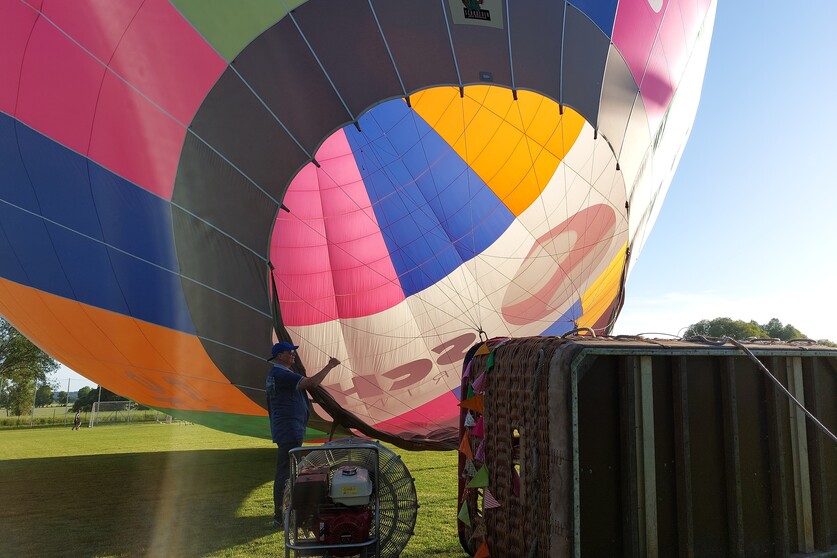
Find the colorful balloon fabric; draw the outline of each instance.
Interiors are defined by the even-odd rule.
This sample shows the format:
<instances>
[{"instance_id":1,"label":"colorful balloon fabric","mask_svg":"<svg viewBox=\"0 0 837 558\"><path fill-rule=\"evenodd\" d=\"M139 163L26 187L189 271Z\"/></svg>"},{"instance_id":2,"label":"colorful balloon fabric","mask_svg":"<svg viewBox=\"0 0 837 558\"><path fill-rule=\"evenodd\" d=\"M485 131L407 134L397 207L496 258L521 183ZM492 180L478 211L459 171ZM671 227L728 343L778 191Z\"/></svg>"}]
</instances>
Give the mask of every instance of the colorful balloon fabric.
<instances>
[{"instance_id":1,"label":"colorful balloon fabric","mask_svg":"<svg viewBox=\"0 0 837 558\"><path fill-rule=\"evenodd\" d=\"M483 337L562 334L579 326L607 332L616 318L626 275L652 226L685 145L698 104L716 6L715 0L594 0L515 2L484 0L477 11L457 0L420 4L385 0L301 1L245 3L190 0L0 0L0 314L55 358L110 390L167 412L224 430L267 436L263 387L275 323L288 332L308 370L317 371L334 355L344 363L323 384L339 404L370 424L394 434L427 434L457 424L460 368L467 349Z\"/></svg>"}]
</instances>

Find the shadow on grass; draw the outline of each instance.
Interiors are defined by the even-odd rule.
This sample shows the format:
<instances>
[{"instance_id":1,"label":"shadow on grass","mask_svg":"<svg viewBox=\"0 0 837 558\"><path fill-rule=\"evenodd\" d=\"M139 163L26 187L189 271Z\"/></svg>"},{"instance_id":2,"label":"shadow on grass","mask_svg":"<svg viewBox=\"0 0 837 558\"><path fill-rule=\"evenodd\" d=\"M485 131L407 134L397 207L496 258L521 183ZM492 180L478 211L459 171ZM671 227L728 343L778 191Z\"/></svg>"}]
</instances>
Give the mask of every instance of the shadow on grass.
<instances>
[{"instance_id":1,"label":"shadow on grass","mask_svg":"<svg viewBox=\"0 0 837 558\"><path fill-rule=\"evenodd\" d=\"M271 526L272 506L272 483L275 463L275 448L161 452L0 461L0 556L201 556L248 543L275 533Z\"/></svg>"}]
</instances>

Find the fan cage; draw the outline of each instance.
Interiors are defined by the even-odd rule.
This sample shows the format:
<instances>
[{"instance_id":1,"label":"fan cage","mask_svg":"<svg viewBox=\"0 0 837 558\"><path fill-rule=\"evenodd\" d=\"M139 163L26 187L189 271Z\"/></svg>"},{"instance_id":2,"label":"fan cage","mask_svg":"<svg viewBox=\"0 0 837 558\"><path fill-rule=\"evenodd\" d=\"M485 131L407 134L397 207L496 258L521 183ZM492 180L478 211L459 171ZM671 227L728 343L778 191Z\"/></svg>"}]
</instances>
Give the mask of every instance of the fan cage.
<instances>
[{"instance_id":1,"label":"fan cage","mask_svg":"<svg viewBox=\"0 0 837 558\"><path fill-rule=\"evenodd\" d=\"M372 538L378 540L377 551L374 555L384 558L397 558L406 546L414 531L419 506L413 477L399 456L380 443L359 438L350 438L330 442L321 446L307 446L291 451L291 483L296 477L300 469L307 467L329 467L329 485L335 469L345 465L354 465L369 470L373 488L373 498L370 505L376 517L373 526ZM295 534L286 532L286 542L295 547ZM366 555L359 548L357 554ZM377 493L377 508L375 504Z\"/></svg>"}]
</instances>

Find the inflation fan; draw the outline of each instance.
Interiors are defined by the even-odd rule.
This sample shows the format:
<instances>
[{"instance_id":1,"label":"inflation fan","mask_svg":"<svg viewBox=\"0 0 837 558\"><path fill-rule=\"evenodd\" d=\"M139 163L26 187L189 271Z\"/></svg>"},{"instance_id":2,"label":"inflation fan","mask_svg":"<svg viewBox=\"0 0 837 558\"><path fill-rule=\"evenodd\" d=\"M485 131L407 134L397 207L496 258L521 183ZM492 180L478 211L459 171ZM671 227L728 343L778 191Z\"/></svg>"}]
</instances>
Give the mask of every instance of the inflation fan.
<instances>
[{"instance_id":1,"label":"inflation fan","mask_svg":"<svg viewBox=\"0 0 837 558\"><path fill-rule=\"evenodd\" d=\"M289 489L286 493L285 528L286 556L351 556L391 558L399 556L414 532L418 505L414 480L398 455L376 442L353 438L333 442L320 446L307 446L291 450L291 473Z\"/></svg>"}]
</instances>

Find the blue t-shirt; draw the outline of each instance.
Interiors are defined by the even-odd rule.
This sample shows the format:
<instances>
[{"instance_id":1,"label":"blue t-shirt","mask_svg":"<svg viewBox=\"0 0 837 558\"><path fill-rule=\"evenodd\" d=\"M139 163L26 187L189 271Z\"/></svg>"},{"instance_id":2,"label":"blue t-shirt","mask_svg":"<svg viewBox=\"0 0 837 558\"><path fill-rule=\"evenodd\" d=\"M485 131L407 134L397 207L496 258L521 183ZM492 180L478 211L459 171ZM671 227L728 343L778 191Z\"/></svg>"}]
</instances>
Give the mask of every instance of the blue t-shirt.
<instances>
[{"instance_id":1,"label":"blue t-shirt","mask_svg":"<svg viewBox=\"0 0 837 558\"><path fill-rule=\"evenodd\" d=\"M309 415L308 397L305 390L298 389L298 383L304 378L283 366L276 364L269 372L266 379L267 402L272 438L275 443L301 445Z\"/></svg>"}]
</instances>

